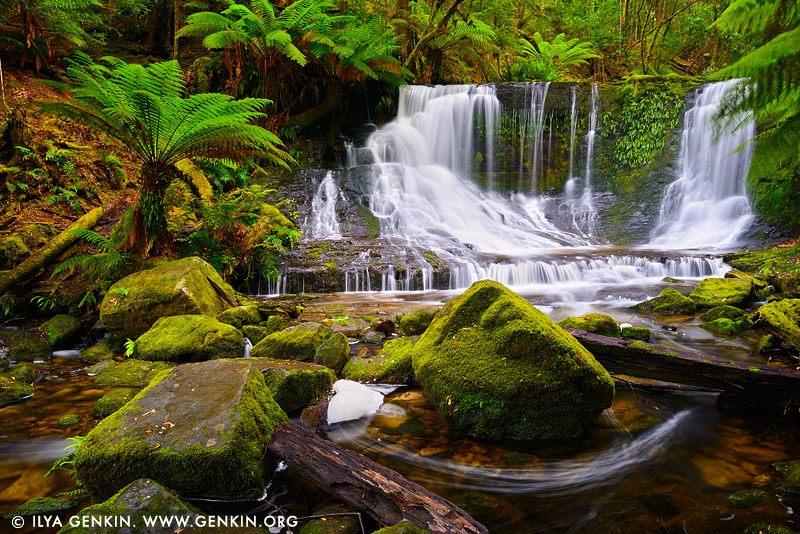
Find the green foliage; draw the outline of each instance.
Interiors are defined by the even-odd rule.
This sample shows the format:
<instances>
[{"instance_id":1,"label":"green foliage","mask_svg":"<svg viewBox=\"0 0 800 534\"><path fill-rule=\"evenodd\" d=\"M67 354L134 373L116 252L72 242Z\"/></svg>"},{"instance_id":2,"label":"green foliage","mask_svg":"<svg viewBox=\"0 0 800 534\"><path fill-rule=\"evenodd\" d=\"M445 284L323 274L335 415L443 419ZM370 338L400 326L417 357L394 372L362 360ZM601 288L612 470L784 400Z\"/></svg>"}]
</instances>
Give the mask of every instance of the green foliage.
<instances>
[{"instance_id":1,"label":"green foliage","mask_svg":"<svg viewBox=\"0 0 800 534\"><path fill-rule=\"evenodd\" d=\"M70 258L58 265L51 276L52 277L67 271L71 272L79 268L84 272L85 277L96 281L105 276L115 271L124 271L127 265L128 256L114 247L110 240L91 230L85 229L73 229L68 232L85 242L96 247L100 253L95 255L83 255Z\"/></svg>"},{"instance_id":2,"label":"green foliage","mask_svg":"<svg viewBox=\"0 0 800 534\"><path fill-rule=\"evenodd\" d=\"M332 322L334 322L342 326L346 326L349 319L349 316L345 315L341 315L336 317L332 319Z\"/></svg>"},{"instance_id":3,"label":"green foliage","mask_svg":"<svg viewBox=\"0 0 800 534\"><path fill-rule=\"evenodd\" d=\"M56 307L56 302L51 296L47 295L34 296L36 297L31 298L30 302L36 305L41 311L46 311L51 310Z\"/></svg>"},{"instance_id":4,"label":"green foliage","mask_svg":"<svg viewBox=\"0 0 800 534\"><path fill-rule=\"evenodd\" d=\"M68 437L67 440L73 442L63 449L65 451L69 451L66 455L56 460L44 476L47 477L55 470L67 470L70 474L70 478L79 486L83 485L77 477L77 472L74 465L75 457L78 450L82 445L87 436L74 436L72 437Z\"/></svg>"},{"instance_id":5,"label":"green foliage","mask_svg":"<svg viewBox=\"0 0 800 534\"><path fill-rule=\"evenodd\" d=\"M133 356L135 349L135 340L129 339L127 339L124 344L125 352L124 351L125 356L129 358Z\"/></svg>"},{"instance_id":6,"label":"green foliage","mask_svg":"<svg viewBox=\"0 0 800 534\"><path fill-rule=\"evenodd\" d=\"M13 315L14 302L13 298L8 295L3 295L0 299L0 314L5 317L8 317Z\"/></svg>"},{"instance_id":7,"label":"green foliage","mask_svg":"<svg viewBox=\"0 0 800 534\"><path fill-rule=\"evenodd\" d=\"M538 31L533 36L535 45L523 38L520 41L523 57L517 61L512 70L513 80L532 80L549 82L554 81L562 81L568 78L570 67L585 65L588 59L600 57L594 50L591 43L581 42L576 38L567 41L564 33L559 34L550 42L545 41Z\"/></svg>"}]
</instances>

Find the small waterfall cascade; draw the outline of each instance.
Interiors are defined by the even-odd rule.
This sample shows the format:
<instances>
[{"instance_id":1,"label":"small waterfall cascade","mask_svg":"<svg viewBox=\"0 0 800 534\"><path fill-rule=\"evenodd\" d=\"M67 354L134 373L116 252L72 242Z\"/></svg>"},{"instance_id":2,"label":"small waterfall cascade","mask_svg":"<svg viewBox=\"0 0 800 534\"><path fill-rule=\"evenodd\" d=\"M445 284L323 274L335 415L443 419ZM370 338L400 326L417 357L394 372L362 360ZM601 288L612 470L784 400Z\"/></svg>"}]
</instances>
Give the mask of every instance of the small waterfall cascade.
<instances>
[{"instance_id":1,"label":"small waterfall cascade","mask_svg":"<svg viewBox=\"0 0 800 534\"><path fill-rule=\"evenodd\" d=\"M685 113L681 144L678 178L667 187L662 201L658 223L651 236L650 246L666 249L715 248L731 245L754 219L745 189L745 182L754 148L751 143L736 153L737 148L755 135L754 120L735 131L714 132L713 118L726 92L736 84L738 79L705 85L697 96L693 107ZM738 123L746 117L739 117L733 123Z\"/></svg>"},{"instance_id":2,"label":"small waterfall cascade","mask_svg":"<svg viewBox=\"0 0 800 534\"><path fill-rule=\"evenodd\" d=\"M571 101L570 124L569 166L569 170L568 179L565 186L565 192L568 198L574 197L575 186L574 165L574 151L578 117L577 102L577 86L573 85L571 89Z\"/></svg>"},{"instance_id":3,"label":"small waterfall cascade","mask_svg":"<svg viewBox=\"0 0 800 534\"><path fill-rule=\"evenodd\" d=\"M565 202L569 210L574 227L578 232L587 237L595 236L598 215L594 205L592 184L591 180L597 122L599 106L599 92L597 83L593 83L591 90L591 106L588 121L588 131L586 135L586 157L583 176L584 185L582 193L579 197L577 192L578 178L574 173L574 150L577 121L577 86L572 86L572 99L570 121L569 176L565 186Z\"/></svg>"},{"instance_id":4,"label":"small waterfall cascade","mask_svg":"<svg viewBox=\"0 0 800 534\"><path fill-rule=\"evenodd\" d=\"M341 192L332 176L332 172L329 171L320 183L312 200L312 210L310 219L303 230L313 238L322 239L337 239L341 238L341 233L340 226L337 219L336 210L337 199L341 196Z\"/></svg>"},{"instance_id":5,"label":"small waterfall cascade","mask_svg":"<svg viewBox=\"0 0 800 534\"><path fill-rule=\"evenodd\" d=\"M530 166L531 192L535 194L537 190L537 185L543 166L543 139L545 119L546 100L550 82L530 84L530 110L522 124L520 131L521 138L520 147L524 150L525 144L522 137L528 138L528 146ZM520 158L521 165L525 160L524 156ZM520 172L520 180L524 173ZM522 189L522 182L520 181L520 190Z\"/></svg>"}]
</instances>

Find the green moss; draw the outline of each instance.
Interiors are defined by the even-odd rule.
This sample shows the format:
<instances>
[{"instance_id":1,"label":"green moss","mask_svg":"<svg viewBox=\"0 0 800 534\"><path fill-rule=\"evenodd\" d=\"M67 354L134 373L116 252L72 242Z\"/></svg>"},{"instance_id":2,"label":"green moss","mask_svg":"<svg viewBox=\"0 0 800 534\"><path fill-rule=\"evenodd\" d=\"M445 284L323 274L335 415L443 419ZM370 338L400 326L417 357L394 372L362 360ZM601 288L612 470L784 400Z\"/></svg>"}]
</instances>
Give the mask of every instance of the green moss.
<instances>
[{"instance_id":1,"label":"green moss","mask_svg":"<svg viewBox=\"0 0 800 534\"><path fill-rule=\"evenodd\" d=\"M244 349L244 336L237 328L202 315L179 315L160 318L151 328L136 340L134 354L135 358L152 361L173 361L180 362L242 357Z\"/></svg>"},{"instance_id":2,"label":"green moss","mask_svg":"<svg viewBox=\"0 0 800 534\"><path fill-rule=\"evenodd\" d=\"M413 312L399 316L398 320L401 329L407 336L420 335L426 330L440 308L435 306L427 306Z\"/></svg>"},{"instance_id":3,"label":"green moss","mask_svg":"<svg viewBox=\"0 0 800 534\"><path fill-rule=\"evenodd\" d=\"M744 534L797 534L796 532L788 527L781 525L772 525L761 522L749 526L745 529Z\"/></svg>"},{"instance_id":4,"label":"green moss","mask_svg":"<svg viewBox=\"0 0 800 534\"><path fill-rule=\"evenodd\" d=\"M761 307L749 317L749 322L753 327L767 330L774 335L777 335L784 340L796 350L800 351L800 299L786 299L769 303Z\"/></svg>"},{"instance_id":5,"label":"green moss","mask_svg":"<svg viewBox=\"0 0 800 534\"><path fill-rule=\"evenodd\" d=\"M335 333L322 343L317 350L313 359L314 363L330 368L337 373L341 372L348 360L350 352L350 348L348 342L347 337L340 333Z\"/></svg>"},{"instance_id":6,"label":"green moss","mask_svg":"<svg viewBox=\"0 0 800 534\"><path fill-rule=\"evenodd\" d=\"M0 372L0 406L4 406L30 396L33 394L33 388L30 384L14 379L6 373Z\"/></svg>"},{"instance_id":7,"label":"green moss","mask_svg":"<svg viewBox=\"0 0 800 534\"><path fill-rule=\"evenodd\" d=\"M322 343L332 336L333 332L328 328L320 324L309 322L294 326L268 336L255 345L251 351L251 357L262 357L280 359L294 359L304 361L312 361Z\"/></svg>"},{"instance_id":8,"label":"green moss","mask_svg":"<svg viewBox=\"0 0 800 534\"><path fill-rule=\"evenodd\" d=\"M266 326L252 325L244 325L242 328L245 336L250 340L251 344L255 345L272 332Z\"/></svg>"},{"instance_id":9,"label":"green moss","mask_svg":"<svg viewBox=\"0 0 800 534\"><path fill-rule=\"evenodd\" d=\"M753 294L753 284L751 279L719 278L708 278L703 280L700 284L688 297L695 303L698 308L702 308L709 309L724 305L740 307L746 305L752 300Z\"/></svg>"},{"instance_id":10,"label":"green moss","mask_svg":"<svg viewBox=\"0 0 800 534\"><path fill-rule=\"evenodd\" d=\"M233 326L237 328L241 328L245 325L255 325L262 321L261 314L257 306L237 306L224 311L217 317L217 320L223 323Z\"/></svg>"},{"instance_id":11,"label":"green moss","mask_svg":"<svg viewBox=\"0 0 800 534\"><path fill-rule=\"evenodd\" d=\"M11 269L20 263L31 254L20 237L16 235L13 235L0 240L0 269Z\"/></svg>"},{"instance_id":12,"label":"green moss","mask_svg":"<svg viewBox=\"0 0 800 534\"><path fill-rule=\"evenodd\" d=\"M362 534L359 520L353 509L341 504L334 504L319 507L313 510L312 516L322 516L318 519L313 519L305 522L300 530L299 534ZM348 512L354 515L340 515Z\"/></svg>"},{"instance_id":13,"label":"green moss","mask_svg":"<svg viewBox=\"0 0 800 534\"><path fill-rule=\"evenodd\" d=\"M354 357L350 359L342 372L342 378L361 382L394 384L411 384L415 383L412 361L412 350L415 343L419 340L419 336L403 337L392 340L385 343L380 353L373 357L369 358Z\"/></svg>"},{"instance_id":14,"label":"green moss","mask_svg":"<svg viewBox=\"0 0 800 534\"><path fill-rule=\"evenodd\" d=\"M693 314L696 310L696 305L694 301L686 297L673 288L666 288L661 292L659 296L641 303L632 306L632 309L643 311L650 311L667 314Z\"/></svg>"},{"instance_id":15,"label":"green moss","mask_svg":"<svg viewBox=\"0 0 800 534\"><path fill-rule=\"evenodd\" d=\"M650 340L651 334L651 330L643 327L638 327L626 326L622 328L621 334L623 338L630 339L634 339L646 342Z\"/></svg>"},{"instance_id":16,"label":"green moss","mask_svg":"<svg viewBox=\"0 0 800 534\"><path fill-rule=\"evenodd\" d=\"M81 330L81 323L77 318L69 315L59 314L50 319L41 325L41 330L44 331L51 345L55 347L62 346L73 338Z\"/></svg>"},{"instance_id":17,"label":"green moss","mask_svg":"<svg viewBox=\"0 0 800 534\"><path fill-rule=\"evenodd\" d=\"M203 171L198 168L189 159L182 159L174 165L180 172L187 183L191 188L193 193L202 201L207 203L211 203L213 196L213 189L209 182L208 178Z\"/></svg>"},{"instance_id":18,"label":"green moss","mask_svg":"<svg viewBox=\"0 0 800 534\"><path fill-rule=\"evenodd\" d=\"M268 329L267 335L274 333L284 330L290 326L290 322L283 317L279 315L275 315L268 317L266 321L260 323Z\"/></svg>"},{"instance_id":19,"label":"green moss","mask_svg":"<svg viewBox=\"0 0 800 534\"><path fill-rule=\"evenodd\" d=\"M76 414L68 414L61 417L57 422L57 426L69 426L80 423L81 421L80 417Z\"/></svg>"},{"instance_id":20,"label":"green moss","mask_svg":"<svg viewBox=\"0 0 800 534\"><path fill-rule=\"evenodd\" d=\"M430 534L428 530L419 527L408 521L404 521L393 526L383 528L373 533L374 534Z\"/></svg>"},{"instance_id":21,"label":"green moss","mask_svg":"<svg viewBox=\"0 0 800 534\"><path fill-rule=\"evenodd\" d=\"M322 241L324 242L319 242L313 245L308 253L308 257L312 259L316 259L328 249L331 243L327 241Z\"/></svg>"},{"instance_id":22,"label":"green moss","mask_svg":"<svg viewBox=\"0 0 800 534\"><path fill-rule=\"evenodd\" d=\"M559 322L559 326L581 330L600 335L617 338L621 338L620 328L614 319L609 315L594 313L588 313L579 318L573 317L566 318Z\"/></svg>"},{"instance_id":23,"label":"green moss","mask_svg":"<svg viewBox=\"0 0 800 534\"><path fill-rule=\"evenodd\" d=\"M700 325L704 329L718 333L729 335L733 335L739 333L748 329L748 325L746 320L740 320L734 321L727 318L722 317Z\"/></svg>"},{"instance_id":24,"label":"green moss","mask_svg":"<svg viewBox=\"0 0 800 534\"><path fill-rule=\"evenodd\" d=\"M142 387L146 386L160 373L167 369L170 369L173 365L166 362L156 361L151 362L132 359L119 363L108 360L100 364L107 363L109 364L95 377L94 384L98 386L113 386ZM94 367L87 370L91 375Z\"/></svg>"},{"instance_id":25,"label":"green moss","mask_svg":"<svg viewBox=\"0 0 800 534\"><path fill-rule=\"evenodd\" d=\"M16 233L22 240L27 248L32 251L36 251L47 243L59 233L51 223L33 223L25 226Z\"/></svg>"},{"instance_id":26,"label":"green moss","mask_svg":"<svg viewBox=\"0 0 800 534\"><path fill-rule=\"evenodd\" d=\"M266 358L250 358L251 363L264 374L265 381L274 399L283 410L288 412L316 404L324 397L329 394L336 380L336 376L331 369L316 364L291 360L278 360Z\"/></svg>"},{"instance_id":27,"label":"green moss","mask_svg":"<svg viewBox=\"0 0 800 534\"><path fill-rule=\"evenodd\" d=\"M356 203L355 206L366 230L368 236L372 238L380 237L380 221L372 212L369 208L360 203Z\"/></svg>"},{"instance_id":28,"label":"green moss","mask_svg":"<svg viewBox=\"0 0 800 534\"><path fill-rule=\"evenodd\" d=\"M800 256L800 244L796 244L790 247L778 247L757 251L753 251L729 254L724 256L725 261L734 267L746 272L770 275L777 273L788 273L800 270L800 263L797 261Z\"/></svg>"},{"instance_id":29,"label":"green moss","mask_svg":"<svg viewBox=\"0 0 800 534\"><path fill-rule=\"evenodd\" d=\"M50 515L54 515L77 507L79 503L77 500L63 500L54 498L40 497L36 497L26 502L14 509L4 515L6 519L17 516Z\"/></svg>"},{"instance_id":30,"label":"green moss","mask_svg":"<svg viewBox=\"0 0 800 534\"><path fill-rule=\"evenodd\" d=\"M760 338L757 347L758 352L761 352L774 349L780 345L780 341L777 337L770 334L766 334Z\"/></svg>"},{"instance_id":31,"label":"green moss","mask_svg":"<svg viewBox=\"0 0 800 534\"><path fill-rule=\"evenodd\" d=\"M140 478L149 478L173 488L182 495L213 498L259 497L272 475L274 463L264 452L271 438L274 425L288 418L272 398L261 373L246 360L226 361L214 360L194 364L185 364L159 374L152 383L121 409L103 420L88 435L75 455L75 466L79 478L96 499L105 499L125 485Z\"/></svg>"},{"instance_id":32,"label":"green moss","mask_svg":"<svg viewBox=\"0 0 800 534\"><path fill-rule=\"evenodd\" d=\"M84 349L81 354L81 358L84 363L90 364L94 364L113 358L115 354L114 346L115 344L112 338L108 337L99 343L91 347Z\"/></svg>"},{"instance_id":33,"label":"green moss","mask_svg":"<svg viewBox=\"0 0 800 534\"><path fill-rule=\"evenodd\" d=\"M20 362L29 362L49 360L52 356L52 347L43 332L39 331L25 331L21 332L9 331L0 331L0 341L8 347L8 358L13 361Z\"/></svg>"},{"instance_id":34,"label":"green moss","mask_svg":"<svg viewBox=\"0 0 800 534\"><path fill-rule=\"evenodd\" d=\"M134 398L139 392L139 390L130 388L118 388L110 391L105 394L98 400L93 409L92 416L98 418L105 418L118 410Z\"/></svg>"},{"instance_id":35,"label":"green moss","mask_svg":"<svg viewBox=\"0 0 800 534\"><path fill-rule=\"evenodd\" d=\"M25 362L16 365L13 370L10 371L9 376L21 382L29 384L38 376L39 372L32 364Z\"/></svg>"},{"instance_id":36,"label":"green moss","mask_svg":"<svg viewBox=\"0 0 800 534\"><path fill-rule=\"evenodd\" d=\"M700 315L699 314L699 319L705 322L710 322L720 318L729 319L733 321L738 321L743 319L747 314L740 309L732 306L725 305L721 306L718 306L711 309Z\"/></svg>"},{"instance_id":37,"label":"green moss","mask_svg":"<svg viewBox=\"0 0 800 534\"><path fill-rule=\"evenodd\" d=\"M483 437L524 439L576 437L610 404L614 394L613 381L607 372L581 344L526 301L496 282L482 281L475 284L463 294L450 300L439 313L411 351L415 375L428 397L448 424L459 432Z\"/></svg>"}]
</instances>

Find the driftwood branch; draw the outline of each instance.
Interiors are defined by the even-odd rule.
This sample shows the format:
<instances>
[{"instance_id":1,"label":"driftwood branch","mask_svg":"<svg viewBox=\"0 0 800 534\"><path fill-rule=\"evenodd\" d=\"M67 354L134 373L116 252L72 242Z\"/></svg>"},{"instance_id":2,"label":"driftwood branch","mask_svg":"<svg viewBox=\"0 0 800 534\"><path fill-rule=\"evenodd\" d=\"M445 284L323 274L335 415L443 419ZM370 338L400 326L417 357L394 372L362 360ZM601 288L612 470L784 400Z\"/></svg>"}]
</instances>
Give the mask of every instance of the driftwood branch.
<instances>
[{"instance_id":1,"label":"driftwood branch","mask_svg":"<svg viewBox=\"0 0 800 534\"><path fill-rule=\"evenodd\" d=\"M315 484L353 507L366 513L384 525L392 525L407 520L435 534L488 534L488 530L465 512L445 499L406 479L396 472L380 465L358 453L343 448L319 437L300 426L290 423L280 423L275 428L269 452L282 459L300 474Z\"/></svg>"}]
</instances>

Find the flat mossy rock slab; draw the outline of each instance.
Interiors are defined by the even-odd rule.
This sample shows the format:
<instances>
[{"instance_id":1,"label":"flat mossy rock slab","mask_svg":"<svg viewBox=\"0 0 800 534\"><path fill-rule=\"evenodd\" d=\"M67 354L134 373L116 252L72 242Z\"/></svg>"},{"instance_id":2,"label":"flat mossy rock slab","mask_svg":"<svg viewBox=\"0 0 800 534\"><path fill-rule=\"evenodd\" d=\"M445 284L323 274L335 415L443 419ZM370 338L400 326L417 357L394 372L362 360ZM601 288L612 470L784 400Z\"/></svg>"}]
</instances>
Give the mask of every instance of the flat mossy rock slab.
<instances>
[{"instance_id":1,"label":"flat mossy rock slab","mask_svg":"<svg viewBox=\"0 0 800 534\"><path fill-rule=\"evenodd\" d=\"M53 317L41 325L40 328L46 335L51 345L55 348L59 348L64 346L76 336L81 331L81 323L77 318L69 315L60 314Z\"/></svg>"},{"instance_id":2,"label":"flat mossy rock slab","mask_svg":"<svg viewBox=\"0 0 800 534\"><path fill-rule=\"evenodd\" d=\"M724 305L739 307L744 306L752 301L753 293L753 284L752 279L722 278L708 278L703 280L700 284L688 297L695 302L697 308L708 309Z\"/></svg>"},{"instance_id":3,"label":"flat mossy rock slab","mask_svg":"<svg viewBox=\"0 0 800 534\"><path fill-rule=\"evenodd\" d=\"M422 528L415 525L409 521L405 521L389 527L386 527L374 532L373 534L431 534L428 530Z\"/></svg>"},{"instance_id":4,"label":"flat mossy rock slab","mask_svg":"<svg viewBox=\"0 0 800 534\"><path fill-rule=\"evenodd\" d=\"M749 316L749 322L753 327L763 329L776 336L784 340L796 350L800 352L800 299L786 299L778 301L772 302L761 307Z\"/></svg>"},{"instance_id":5,"label":"flat mossy rock slab","mask_svg":"<svg viewBox=\"0 0 800 534\"><path fill-rule=\"evenodd\" d=\"M579 317L569 317L560 321L557 325L567 328L571 328L609 337L621 338L620 327L612 317L606 314L590 313Z\"/></svg>"},{"instance_id":6,"label":"flat mossy rock slab","mask_svg":"<svg viewBox=\"0 0 800 534\"><path fill-rule=\"evenodd\" d=\"M127 388L116 388L106 393L98 400L93 409L92 416L98 418L105 418L121 408L135 397L139 393L139 389Z\"/></svg>"},{"instance_id":7,"label":"flat mossy rock slab","mask_svg":"<svg viewBox=\"0 0 800 534\"><path fill-rule=\"evenodd\" d=\"M5 372L0 372L0 407L23 399L33 395L33 388L30 384L20 380L17 380Z\"/></svg>"},{"instance_id":8,"label":"flat mossy rock slab","mask_svg":"<svg viewBox=\"0 0 800 534\"><path fill-rule=\"evenodd\" d=\"M102 386L145 387L161 372L172 367L172 364L164 362L153 362L132 359L117 363L111 360L106 360L86 370L89 375L96 375L93 385Z\"/></svg>"},{"instance_id":9,"label":"flat mossy rock slab","mask_svg":"<svg viewBox=\"0 0 800 534\"><path fill-rule=\"evenodd\" d=\"M264 454L276 423L287 420L285 413L274 401L261 373L246 360L232 361L213 360L206 362L184 364L163 373L121 410L104 419L87 436L75 455L75 466L79 478L96 499L105 499L124 486L140 478L149 478L173 489L183 496L218 499L259 498L268 484L274 469L273 460Z\"/></svg>"},{"instance_id":10,"label":"flat mossy rock slab","mask_svg":"<svg viewBox=\"0 0 800 534\"><path fill-rule=\"evenodd\" d=\"M251 351L251 357L261 357L279 359L293 359L303 361L312 361L320 346L333 335L332 331L320 323L306 322L269 335L254 346Z\"/></svg>"},{"instance_id":11,"label":"flat mossy rock slab","mask_svg":"<svg viewBox=\"0 0 800 534\"><path fill-rule=\"evenodd\" d=\"M411 385L415 383L412 361L412 349L421 336L411 336L398 338L385 343L381 352L372 357L364 358L356 356L349 360L342 373L342 378L359 382L374 383Z\"/></svg>"},{"instance_id":12,"label":"flat mossy rock slab","mask_svg":"<svg viewBox=\"0 0 800 534\"><path fill-rule=\"evenodd\" d=\"M710 322L720 318L731 319L729 320L736 321L746 318L747 313L740 309L733 306L724 305L715 307L698 316L700 320L706 322Z\"/></svg>"},{"instance_id":13,"label":"flat mossy rock slab","mask_svg":"<svg viewBox=\"0 0 800 534\"><path fill-rule=\"evenodd\" d=\"M463 294L448 301L413 348L412 359L415 375L426 395L449 425L463 434L496 439L572 438L580 435L613 400L614 385L610 375L579 342L524 299L497 282L482 281L474 284Z\"/></svg>"},{"instance_id":14,"label":"flat mossy rock slab","mask_svg":"<svg viewBox=\"0 0 800 534\"><path fill-rule=\"evenodd\" d=\"M243 335L236 327L220 322L213 318L201 315L178 315L159 318L151 329L140 336L135 343L134 356L139 359L151 361L171 361L178 362L201 361L224 358L238 358L244 355L245 340Z\"/></svg>"},{"instance_id":15,"label":"flat mossy rock slab","mask_svg":"<svg viewBox=\"0 0 800 534\"><path fill-rule=\"evenodd\" d=\"M407 336L420 335L427 329L436 314L441 308L437 306L426 306L408 314L400 316L398 320L401 329Z\"/></svg>"},{"instance_id":16,"label":"flat mossy rock slab","mask_svg":"<svg viewBox=\"0 0 800 534\"><path fill-rule=\"evenodd\" d=\"M238 306L223 311L217 318L220 322L231 325L237 328L241 328L245 325L254 325L259 323L263 320L261 314L257 306Z\"/></svg>"},{"instance_id":17,"label":"flat mossy rock slab","mask_svg":"<svg viewBox=\"0 0 800 534\"><path fill-rule=\"evenodd\" d=\"M312 363L289 360L281 360L265 358L250 358L252 365L263 373L265 381L271 392L273 398L284 411L292 411L304 407L314 405L329 394L336 380L336 376L332 370L324 366Z\"/></svg>"},{"instance_id":18,"label":"flat mossy rock slab","mask_svg":"<svg viewBox=\"0 0 800 534\"><path fill-rule=\"evenodd\" d=\"M26 502L14 509L4 515L5 518L20 516L28 516L50 514L54 515L68 510L73 509L79 505L79 500L63 500L55 498L37 497Z\"/></svg>"},{"instance_id":19,"label":"flat mossy rock slab","mask_svg":"<svg viewBox=\"0 0 800 534\"><path fill-rule=\"evenodd\" d=\"M687 315L695 313L697 307L694 301L683 295L674 288L666 288L661 292L659 296L635 305L630 308L641 311L649 311L666 314L683 314Z\"/></svg>"},{"instance_id":20,"label":"flat mossy rock slab","mask_svg":"<svg viewBox=\"0 0 800 534\"><path fill-rule=\"evenodd\" d=\"M41 330L35 331L21 331L0 330L0 346L10 360L20 362L45 361L51 359L53 349L46 336Z\"/></svg>"},{"instance_id":21,"label":"flat mossy rock slab","mask_svg":"<svg viewBox=\"0 0 800 534\"><path fill-rule=\"evenodd\" d=\"M622 337L628 339L634 339L646 342L650 340L651 334L651 329L643 327L623 326L621 330Z\"/></svg>"},{"instance_id":22,"label":"flat mossy rock slab","mask_svg":"<svg viewBox=\"0 0 800 534\"><path fill-rule=\"evenodd\" d=\"M232 306L223 294L232 299L235 292L206 261L196 257L190 257L165 263L151 269L135 273L115 283L108 291L100 307L100 318L111 334L122 339L134 339L147 331L161 317L177 315L205 315L215 317Z\"/></svg>"},{"instance_id":23,"label":"flat mossy rock slab","mask_svg":"<svg viewBox=\"0 0 800 534\"><path fill-rule=\"evenodd\" d=\"M735 321L724 317L720 317L712 321L701 324L700 326L705 329L714 332L729 335L734 335L747 330L749 327L747 321L743 319Z\"/></svg>"},{"instance_id":24,"label":"flat mossy rock slab","mask_svg":"<svg viewBox=\"0 0 800 534\"><path fill-rule=\"evenodd\" d=\"M174 534L179 532L185 534L217 534L226 533L239 534L262 533L257 528L207 526L211 523L204 514L181 500L162 486L150 480L140 479L130 484L104 502L83 509L77 515L78 519L72 521L79 526L73 527L68 524L57 534L93 534L101 532L105 534ZM175 523L168 527L157 522L151 527L146 526L145 517L178 520L186 520L189 526L180 529ZM83 528L84 524L91 525L93 519L97 524L101 524L109 517L109 524L115 526L96 528Z\"/></svg>"},{"instance_id":25,"label":"flat mossy rock slab","mask_svg":"<svg viewBox=\"0 0 800 534\"><path fill-rule=\"evenodd\" d=\"M337 373L341 372L349 358L350 352L349 344L346 336L341 333L333 333L330 337L321 344L314 355L313 363L325 366Z\"/></svg>"}]
</instances>

